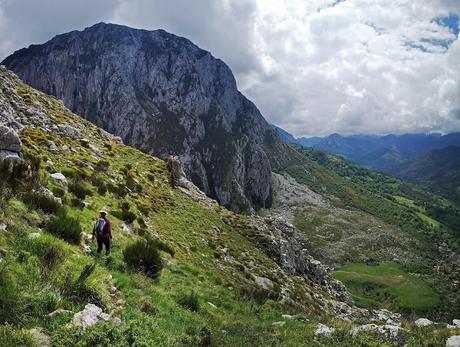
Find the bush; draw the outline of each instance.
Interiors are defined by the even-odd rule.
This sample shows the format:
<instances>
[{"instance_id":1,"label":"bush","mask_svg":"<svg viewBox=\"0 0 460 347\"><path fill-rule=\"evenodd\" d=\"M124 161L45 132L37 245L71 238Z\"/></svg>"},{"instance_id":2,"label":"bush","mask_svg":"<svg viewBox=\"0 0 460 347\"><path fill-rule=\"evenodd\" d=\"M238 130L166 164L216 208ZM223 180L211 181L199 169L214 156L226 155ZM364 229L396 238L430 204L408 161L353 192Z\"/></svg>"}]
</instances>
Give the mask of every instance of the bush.
<instances>
[{"instance_id":1,"label":"bush","mask_svg":"<svg viewBox=\"0 0 460 347\"><path fill-rule=\"evenodd\" d=\"M85 207L85 203L81 199L74 197L72 197L71 200L71 206L76 207L82 209Z\"/></svg>"},{"instance_id":2,"label":"bush","mask_svg":"<svg viewBox=\"0 0 460 347\"><path fill-rule=\"evenodd\" d=\"M77 180L73 180L73 182L72 180L68 186L69 190L69 191L73 193L77 198L84 200L87 194L87 192L85 188L81 182Z\"/></svg>"},{"instance_id":3,"label":"bush","mask_svg":"<svg viewBox=\"0 0 460 347\"><path fill-rule=\"evenodd\" d=\"M276 291L272 290L265 289L258 286L252 285L254 286L248 286L242 287L239 291L239 295L242 299L247 300L252 300L261 305L265 303L268 299L275 300L279 300L279 295Z\"/></svg>"},{"instance_id":4,"label":"bush","mask_svg":"<svg viewBox=\"0 0 460 347\"><path fill-rule=\"evenodd\" d=\"M45 228L51 233L71 243L79 244L82 230L79 220L75 217L68 216L66 211L63 207L58 211L57 215L50 220Z\"/></svg>"},{"instance_id":5,"label":"bush","mask_svg":"<svg viewBox=\"0 0 460 347\"><path fill-rule=\"evenodd\" d=\"M95 166L95 170L100 172L102 171L106 171L110 166L109 162L105 160L100 160Z\"/></svg>"},{"instance_id":6,"label":"bush","mask_svg":"<svg viewBox=\"0 0 460 347\"><path fill-rule=\"evenodd\" d=\"M154 278L158 276L163 266L163 262L158 250L157 245L154 239L150 238L140 239L130 244L124 249L123 254L125 260L128 265L134 269L140 271L144 272L148 276Z\"/></svg>"},{"instance_id":7,"label":"bush","mask_svg":"<svg viewBox=\"0 0 460 347\"><path fill-rule=\"evenodd\" d=\"M98 194L103 195L101 196L105 195L108 189L107 190L107 186L104 182L100 182L97 187Z\"/></svg>"},{"instance_id":8,"label":"bush","mask_svg":"<svg viewBox=\"0 0 460 347\"><path fill-rule=\"evenodd\" d=\"M157 314L157 310L156 308L151 301L149 297L141 297L139 301L140 310L145 313L151 315L155 315Z\"/></svg>"},{"instance_id":9,"label":"bush","mask_svg":"<svg viewBox=\"0 0 460 347\"><path fill-rule=\"evenodd\" d=\"M59 241L48 235L46 235L39 238L29 239L31 251L38 256L42 265L45 270L50 270L56 267L64 258L65 252L62 246Z\"/></svg>"},{"instance_id":10,"label":"bush","mask_svg":"<svg viewBox=\"0 0 460 347\"><path fill-rule=\"evenodd\" d=\"M56 187L56 186L51 188L52 193L56 196L62 198L65 194L66 193L64 189L60 187Z\"/></svg>"},{"instance_id":11,"label":"bush","mask_svg":"<svg viewBox=\"0 0 460 347\"><path fill-rule=\"evenodd\" d=\"M34 208L39 209L46 213L56 213L61 207L61 203L53 196L45 192L39 191L34 191L30 192L26 192L23 197L24 201L29 204Z\"/></svg>"},{"instance_id":12,"label":"bush","mask_svg":"<svg viewBox=\"0 0 460 347\"><path fill-rule=\"evenodd\" d=\"M30 333L23 329L17 328L9 324L0 325L0 346L12 346L31 347L36 346Z\"/></svg>"},{"instance_id":13,"label":"bush","mask_svg":"<svg viewBox=\"0 0 460 347\"><path fill-rule=\"evenodd\" d=\"M190 310L191 311L195 312L199 310L199 301L198 297L194 291L193 291L188 294L182 294L179 298L177 302L182 306Z\"/></svg>"}]
</instances>

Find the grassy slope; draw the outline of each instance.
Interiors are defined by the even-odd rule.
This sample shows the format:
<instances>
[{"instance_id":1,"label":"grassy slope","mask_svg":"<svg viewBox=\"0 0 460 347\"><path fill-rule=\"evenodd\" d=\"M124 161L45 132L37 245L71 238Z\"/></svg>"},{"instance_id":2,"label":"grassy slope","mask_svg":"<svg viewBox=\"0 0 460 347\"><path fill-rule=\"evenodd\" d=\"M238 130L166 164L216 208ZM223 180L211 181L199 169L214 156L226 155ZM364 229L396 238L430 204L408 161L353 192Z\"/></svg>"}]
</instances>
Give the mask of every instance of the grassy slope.
<instances>
[{"instance_id":1,"label":"grassy slope","mask_svg":"<svg viewBox=\"0 0 460 347\"><path fill-rule=\"evenodd\" d=\"M0 340L12 344L13 335L20 336L20 327L29 328L40 325L52 338L52 345L111 345L133 340L139 345L155 346L206 345L210 334L212 346L279 345L290 346L335 344L338 338L344 344L353 345L360 337L339 336L318 340L313 339L314 325L319 320L337 326L348 327L318 312L317 305L306 296L306 291L315 292L308 284L294 277L288 278L273 261L242 235L247 231L246 217L235 215L216 205L210 207L205 203L194 202L179 191L171 188L168 170L164 162L132 148L105 139L97 128L65 110L56 101L23 85L18 85L18 92L29 102L40 102L47 106L46 113L54 118L55 124L71 124L85 128L84 136L102 151L97 155L78 140L63 136L56 136L36 128L25 128L21 133L24 151L29 157L40 158L40 180L44 186L56 191L56 186L49 177L50 172L63 172L70 178L80 176L87 191L83 208L73 206L74 194L66 193L62 199L69 214L77 217L85 232L90 232L97 211L103 207L109 210L113 225L114 243L112 256L96 260L93 255L85 255L79 247L59 239L43 230L40 237L29 239L28 234L39 231L37 225L50 219L49 215L24 202L20 192L9 199L1 198L0 218L7 226L8 231L0 234L0 247L5 255L1 268L3 301L0 310L2 322L12 322L16 327L0 326ZM153 234L174 249L174 257L163 254L171 262L155 280L127 268L122 256L123 248L142 234ZM66 314L50 317L46 315L59 307L76 312L89 302L97 303L108 312L120 315L124 323L119 329L106 323L100 324L84 333L64 327L73 315ZM261 303L249 289L254 288L253 275L269 277L279 288L290 281L293 300L305 307L301 312L298 306L271 300ZM118 210L122 201L128 202L136 215L143 218L148 228L135 221L133 236L122 231L122 222L111 213ZM125 187L128 175L134 179L136 188L122 198L115 193L99 194L94 182L102 180L116 187ZM197 293L200 309L194 313L178 304L178 299L192 292ZM280 320L283 313L300 313L309 318L309 322L289 320L284 327L276 327L271 324ZM77 279L85 265L96 263L96 271L80 286L76 286ZM56 155L48 149L50 139L60 148L65 144L76 151L60 149ZM101 161L106 161L105 169L93 170L103 165ZM249 298L243 299L242 292L249 293Z\"/></svg>"},{"instance_id":2,"label":"grassy slope","mask_svg":"<svg viewBox=\"0 0 460 347\"><path fill-rule=\"evenodd\" d=\"M395 310L399 312L410 311L423 311L439 304L439 296L423 281L418 278L408 274L404 271L396 264L392 262L383 262L376 266L370 266L359 263L349 263L333 273L335 277L345 283L352 292L352 296L357 304L366 307L371 306L378 307L383 303L388 309Z\"/></svg>"},{"instance_id":3,"label":"grassy slope","mask_svg":"<svg viewBox=\"0 0 460 347\"><path fill-rule=\"evenodd\" d=\"M460 237L456 228L460 214L458 209L446 200L418 189L397 179L358 166L341 158L312 149L296 146L310 161L306 164L288 167L284 170L301 183L307 184L313 191L331 196L334 204L341 208L354 208L376 216L386 223L400 227L398 233L391 234L393 238L401 237L401 241L408 237L414 239L417 243L407 248L407 259L400 259L405 271L423 273L422 277L435 287L444 298L441 309L434 300L431 309L436 317L439 313L443 317L455 315L460 303L450 282L459 276L455 272L449 275L432 273L432 267L445 256L436 247L441 243L446 241L454 251L458 251ZM322 242L337 242L343 249L348 249L340 234L346 230L339 226L345 219L340 215L331 223L331 218L312 208L305 208L296 215L295 223L307 236L307 242L314 247ZM358 244L351 244L350 249L360 249L355 255L347 254L350 258L343 257L336 260L354 263L358 261L370 260L374 261L379 259L374 251L387 246L382 239L382 243L367 244L360 240ZM362 217L354 224L367 226L372 233L382 231L366 222L366 218ZM436 219L433 210L441 210ZM374 302L368 301L369 307L373 307ZM416 304L412 311L417 312ZM342 225L347 229L347 222Z\"/></svg>"},{"instance_id":4,"label":"grassy slope","mask_svg":"<svg viewBox=\"0 0 460 347\"><path fill-rule=\"evenodd\" d=\"M28 238L29 233L40 232L38 224L53 217L23 201L23 192L17 191L11 198L1 197L0 220L7 225L7 231L0 233L0 247L3 259L0 265L0 345L32 345L25 328L40 326L52 337L52 346L126 346L206 346L311 346L330 345L353 346L381 346L388 345L378 338L362 334L353 337L345 333L351 324L337 320L318 310L317 302L305 294L320 294L305 281L287 275L252 242L243 235L249 234L248 217L235 215L216 205L191 200L179 191L171 188L166 164L139 151L107 139L96 127L65 110L59 102L18 83L18 92L28 104L41 103L47 115L53 117L54 125L69 124L80 128L93 145L101 149L99 154L81 144L79 140L28 127L21 132L24 153L33 158L40 158L40 182L56 192L56 186L48 175L53 172L64 172L69 178L79 176L87 191L83 208L74 206L75 194L67 193L61 198L70 215L77 217L85 232L89 232L99 209L103 207L109 210L113 225L114 247L110 257L96 260L92 254L86 255L79 246L66 242L42 229L40 237ZM142 234L152 234L174 249L174 257L161 253L170 263L156 280L127 268L122 256L123 248ZM66 327L73 314L46 316L59 307L76 312L89 302L96 303L110 313L121 317L123 324L116 328L110 323L100 323L84 332ZM302 306L270 300L263 302L254 287L253 275L269 277L277 287L288 286L293 300ZM128 202L132 211L149 226L144 226L138 218L134 223L134 235L123 232L122 221L114 216L123 201ZM420 341L444 343L448 331L444 327L433 335L415 330L408 334L409 345L416 346ZM339 329L331 338L314 338L314 328L318 320ZM198 296L199 308L195 313L177 303L179 299L192 292ZM283 313L300 314L310 321L287 320L283 327L272 326L273 322L280 320ZM81 284L77 280L85 266L96 262L96 270ZM101 180L113 186L105 195L97 192ZM59 149L58 153L51 153L48 140L54 141ZM122 192L129 184L134 188L123 197ZM74 151L61 149L61 145L70 146Z\"/></svg>"}]
</instances>

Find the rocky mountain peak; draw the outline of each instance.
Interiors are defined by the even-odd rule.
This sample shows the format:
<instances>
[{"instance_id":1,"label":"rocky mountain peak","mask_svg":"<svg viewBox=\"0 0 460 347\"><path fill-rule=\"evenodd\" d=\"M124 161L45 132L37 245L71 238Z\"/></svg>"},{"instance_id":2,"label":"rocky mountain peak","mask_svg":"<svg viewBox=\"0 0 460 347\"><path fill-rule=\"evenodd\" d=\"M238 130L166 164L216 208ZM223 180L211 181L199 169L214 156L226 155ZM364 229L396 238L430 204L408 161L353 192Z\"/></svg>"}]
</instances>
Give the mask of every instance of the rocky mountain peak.
<instances>
[{"instance_id":1,"label":"rocky mountain peak","mask_svg":"<svg viewBox=\"0 0 460 347\"><path fill-rule=\"evenodd\" d=\"M236 211L247 211L254 207L268 207L272 202L271 172L273 167L283 165L296 154L281 141L278 135L264 119L255 105L238 91L234 77L228 66L188 40L168 33L163 30L150 31L134 29L119 25L100 23L81 31L74 31L57 36L43 45L34 45L18 51L2 62L27 83L62 100L67 107L110 132L120 136L124 142L162 158L178 154L187 175L201 190L224 205Z\"/></svg>"}]
</instances>

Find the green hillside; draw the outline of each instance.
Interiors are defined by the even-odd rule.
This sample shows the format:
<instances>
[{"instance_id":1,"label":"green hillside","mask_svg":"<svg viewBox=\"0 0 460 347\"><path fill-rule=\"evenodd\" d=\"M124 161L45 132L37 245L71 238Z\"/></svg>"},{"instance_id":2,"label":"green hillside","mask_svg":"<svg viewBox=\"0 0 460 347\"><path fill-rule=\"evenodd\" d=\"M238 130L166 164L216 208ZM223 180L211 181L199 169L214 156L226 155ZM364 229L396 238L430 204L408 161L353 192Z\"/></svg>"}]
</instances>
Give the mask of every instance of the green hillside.
<instances>
[{"instance_id":1,"label":"green hillside","mask_svg":"<svg viewBox=\"0 0 460 347\"><path fill-rule=\"evenodd\" d=\"M404 306L390 305L392 309L400 310L414 314L421 311L434 317L454 317L460 308L460 303L454 281L458 280L458 269L455 259L460 243L459 225L460 221L460 210L446 199L424 191L412 185L386 175L363 168L339 157L309 148L294 146L309 159L308 163L285 168L283 172L292 176L300 183L305 184L314 191L330 198L333 207L327 208L306 205L296 206L294 223L303 234L307 245L315 257L338 268L346 264L355 263L377 265L381 262L396 260L404 273L416 273L423 283L430 285L443 300L430 300L428 305L421 308L418 304ZM387 307L382 300L375 306L374 293L365 289L367 282L349 281L343 281L355 295L359 292L362 297L357 301L369 303L367 307ZM394 302L405 299L396 295ZM442 269L436 272L432 269Z\"/></svg>"},{"instance_id":2,"label":"green hillside","mask_svg":"<svg viewBox=\"0 0 460 347\"><path fill-rule=\"evenodd\" d=\"M171 171L165 162L122 144L118 140L63 108L61 103L24 85L4 70L0 70L2 101L13 107L21 124L22 160L0 162L0 201L0 346L38 346L29 329L39 327L50 339L50 346L350 346L387 346L394 342L388 336L365 332L350 334L350 328L368 322L362 318L344 320L330 307L332 297L307 278L293 275L282 269L265 244L260 243L260 225L269 232L274 228L272 220L231 213L197 192L172 187ZM111 256L95 258L95 243L86 238L101 207L109 211L114 238ZM443 345L447 337L456 333L442 324L436 329L416 330L411 322L403 322L402 337L410 347L422 344ZM89 303L95 304L110 316L108 320L98 322L85 330L68 323ZM320 322L336 329L330 336L315 335L316 326ZM67 185L52 177L56 172L66 176Z\"/></svg>"},{"instance_id":3,"label":"green hillside","mask_svg":"<svg viewBox=\"0 0 460 347\"><path fill-rule=\"evenodd\" d=\"M432 150L417 158L407 167L397 174L401 177L414 183L423 188L441 195L460 205L460 147L456 146L449 146L444 148Z\"/></svg>"}]
</instances>

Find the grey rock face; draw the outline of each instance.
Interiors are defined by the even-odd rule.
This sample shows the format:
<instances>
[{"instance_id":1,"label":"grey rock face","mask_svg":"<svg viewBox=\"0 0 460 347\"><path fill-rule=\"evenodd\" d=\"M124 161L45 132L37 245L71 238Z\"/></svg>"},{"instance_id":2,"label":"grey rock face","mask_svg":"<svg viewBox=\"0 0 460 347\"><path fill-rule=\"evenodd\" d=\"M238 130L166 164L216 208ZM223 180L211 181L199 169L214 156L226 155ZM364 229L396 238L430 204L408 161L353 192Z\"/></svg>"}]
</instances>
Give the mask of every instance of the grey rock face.
<instances>
[{"instance_id":1,"label":"grey rock face","mask_svg":"<svg viewBox=\"0 0 460 347\"><path fill-rule=\"evenodd\" d=\"M0 125L0 150L4 150L12 152L20 152L21 148L21 142L19 138L19 137L14 130L10 128L3 125Z\"/></svg>"},{"instance_id":2,"label":"grey rock face","mask_svg":"<svg viewBox=\"0 0 460 347\"><path fill-rule=\"evenodd\" d=\"M12 129L4 125L0 124L0 160L9 159L18 159L21 148L21 142L19 137L16 132Z\"/></svg>"},{"instance_id":3,"label":"grey rock face","mask_svg":"<svg viewBox=\"0 0 460 347\"><path fill-rule=\"evenodd\" d=\"M272 200L272 186L271 175L272 167L284 164L295 153L281 141L277 133L264 119L254 104L245 98L237 89L236 83L231 71L223 62L185 39L160 30L154 31L137 30L122 26L100 23L81 32L75 31L57 36L43 45L34 45L18 51L3 61L6 66L18 74L23 81L62 100L67 107L110 132L120 136L124 142L165 159L170 155L180 155L186 174L201 190L224 205L238 211L248 210L252 206L268 207Z\"/></svg>"},{"instance_id":4,"label":"grey rock face","mask_svg":"<svg viewBox=\"0 0 460 347\"><path fill-rule=\"evenodd\" d=\"M272 259L282 268L289 273L293 275L297 275L313 281L318 289L325 291L339 300L351 304L352 300L344 285L339 281L333 279L330 274L331 268L312 258L304 247L297 234L295 227L280 217L263 219L259 217L254 217L252 221L252 226L257 230L255 237L259 245L265 252Z\"/></svg>"}]
</instances>

